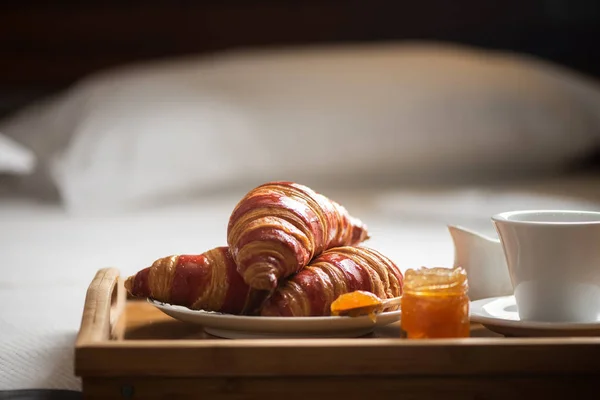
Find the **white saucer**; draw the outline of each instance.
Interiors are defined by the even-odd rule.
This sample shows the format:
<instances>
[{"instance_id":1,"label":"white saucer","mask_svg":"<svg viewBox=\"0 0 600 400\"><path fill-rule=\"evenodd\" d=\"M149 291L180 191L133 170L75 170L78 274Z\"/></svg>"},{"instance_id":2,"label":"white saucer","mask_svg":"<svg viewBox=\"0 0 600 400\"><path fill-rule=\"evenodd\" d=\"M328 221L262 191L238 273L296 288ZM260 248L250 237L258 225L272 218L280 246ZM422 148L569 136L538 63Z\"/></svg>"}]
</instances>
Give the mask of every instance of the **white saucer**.
<instances>
[{"instance_id":1,"label":"white saucer","mask_svg":"<svg viewBox=\"0 0 600 400\"><path fill-rule=\"evenodd\" d=\"M600 321L585 323L562 323L530 321L521 321L517 309L516 302L514 296L504 296L502 297L495 297L478 300L470 303L470 321L481 324L491 331L507 336L600 336Z\"/></svg>"},{"instance_id":2,"label":"white saucer","mask_svg":"<svg viewBox=\"0 0 600 400\"><path fill-rule=\"evenodd\" d=\"M375 323L368 316L360 317L277 317L239 316L199 310L194 310L181 306L172 305L148 299L148 302L156 307L166 314L181 321L202 325L205 332L211 335L229 339L264 338L321 338L344 337L359 337L372 332L375 327L391 324L400 320L400 311L395 311L378 314Z\"/></svg>"}]
</instances>

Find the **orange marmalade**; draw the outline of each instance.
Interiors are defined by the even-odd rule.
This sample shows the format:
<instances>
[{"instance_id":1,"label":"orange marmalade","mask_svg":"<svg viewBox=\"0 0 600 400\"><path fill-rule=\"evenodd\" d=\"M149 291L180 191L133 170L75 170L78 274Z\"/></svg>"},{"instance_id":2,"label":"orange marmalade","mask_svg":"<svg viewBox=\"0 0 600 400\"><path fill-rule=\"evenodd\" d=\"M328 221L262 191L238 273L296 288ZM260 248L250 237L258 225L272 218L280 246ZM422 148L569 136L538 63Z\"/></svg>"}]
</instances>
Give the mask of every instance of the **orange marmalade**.
<instances>
[{"instance_id":1,"label":"orange marmalade","mask_svg":"<svg viewBox=\"0 0 600 400\"><path fill-rule=\"evenodd\" d=\"M422 268L416 270L410 269L405 272L401 306L402 312L401 324L409 339L442 338L454 338L469 337L470 333L469 316L469 300L467 295L468 285L466 271L461 268L450 269L446 268Z\"/></svg>"}]
</instances>

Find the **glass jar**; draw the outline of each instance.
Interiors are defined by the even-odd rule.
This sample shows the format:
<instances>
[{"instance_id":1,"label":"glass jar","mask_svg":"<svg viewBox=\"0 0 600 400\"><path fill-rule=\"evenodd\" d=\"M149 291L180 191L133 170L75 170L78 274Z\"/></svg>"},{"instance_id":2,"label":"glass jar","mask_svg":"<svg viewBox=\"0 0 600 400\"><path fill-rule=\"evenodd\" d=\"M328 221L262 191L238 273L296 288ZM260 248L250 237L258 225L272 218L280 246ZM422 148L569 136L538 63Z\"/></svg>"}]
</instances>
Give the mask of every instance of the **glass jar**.
<instances>
[{"instance_id":1,"label":"glass jar","mask_svg":"<svg viewBox=\"0 0 600 400\"><path fill-rule=\"evenodd\" d=\"M470 336L468 283L466 271L462 268L451 269L447 268L422 268L416 270L410 269L405 272L401 305L402 315L401 324L409 339L444 338L461 338Z\"/></svg>"}]
</instances>

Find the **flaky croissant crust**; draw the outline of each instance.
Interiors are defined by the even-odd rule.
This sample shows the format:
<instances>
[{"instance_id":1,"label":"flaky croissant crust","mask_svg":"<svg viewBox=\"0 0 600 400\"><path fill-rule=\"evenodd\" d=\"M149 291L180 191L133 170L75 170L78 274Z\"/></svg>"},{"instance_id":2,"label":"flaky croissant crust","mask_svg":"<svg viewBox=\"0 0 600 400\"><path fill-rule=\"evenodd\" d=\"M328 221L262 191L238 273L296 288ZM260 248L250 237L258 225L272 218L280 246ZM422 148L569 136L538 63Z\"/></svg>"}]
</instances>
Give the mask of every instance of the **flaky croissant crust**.
<instances>
[{"instance_id":1,"label":"flaky croissant crust","mask_svg":"<svg viewBox=\"0 0 600 400\"><path fill-rule=\"evenodd\" d=\"M247 284L256 289L270 290L276 287L278 281L297 272L307 265L312 258L333 247L358 245L369 237L366 225L358 219L351 216L344 207L307 187L293 182L270 182L251 190L236 206L230 217L227 233L227 239L230 249L239 271Z\"/></svg>"},{"instance_id":2,"label":"flaky croissant crust","mask_svg":"<svg viewBox=\"0 0 600 400\"><path fill-rule=\"evenodd\" d=\"M376 250L365 247L352 247L347 246L329 249L316 258L304 269L280 285L262 306L261 315L266 316L326 316L331 315L330 308L333 301L340 295L357 290L368 291L383 299L400 296L402 292L403 276L398 267L389 259Z\"/></svg>"},{"instance_id":3,"label":"flaky croissant crust","mask_svg":"<svg viewBox=\"0 0 600 400\"><path fill-rule=\"evenodd\" d=\"M158 259L150 266L127 278L125 285L128 292L133 296L150 298L163 302L187 307L191 309L221 312L233 314L252 314L257 312L258 308L268 293L263 293L249 288L238 273L236 266L226 246L222 246L210 250L200 255L175 255Z\"/></svg>"}]
</instances>

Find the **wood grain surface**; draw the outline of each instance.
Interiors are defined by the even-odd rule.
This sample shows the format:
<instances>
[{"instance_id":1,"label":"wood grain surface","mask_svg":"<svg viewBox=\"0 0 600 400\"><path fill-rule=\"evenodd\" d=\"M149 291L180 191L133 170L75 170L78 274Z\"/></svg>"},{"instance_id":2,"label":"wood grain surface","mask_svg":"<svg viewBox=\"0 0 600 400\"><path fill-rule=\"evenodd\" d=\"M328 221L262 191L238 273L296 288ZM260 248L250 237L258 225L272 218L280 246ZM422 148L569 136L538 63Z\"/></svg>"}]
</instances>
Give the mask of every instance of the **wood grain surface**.
<instances>
[{"instance_id":1,"label":"wood grain surface","mask_svg":"<svg viewBox=\"0 0 600 400\"><path fill-rule=\"evenodd\" d=\"M597 390L597 376L525 376L521 377L509 376L489 377L427 377L423 378L403 377L360 377L270 378L195 378L191 379L171 378L89 379L84 381L83 388L86 399L198 399L225 400L256 399L314 400L325 399L363 400L368 399L413 400L436 399L452 400L477 399L495 400L508 399L512 400L541 398L546 399L578 399L587 394L593 394L585 398L594 398L594 394Z\"/></svg>"},{"instance_id":2,"label":"wood grain surface","mask_svg":"<svg viewBox=\"0 0 600 400\"><path fill-rule=\"evenodd\" d=\"M115 335L114 329L120 325L121 315L125 306L125 292L123 284L119 278L119 271L115 268L108 268L99 270L87 290L81 324L75 347L81 347L87 344L102 343L109 342Z\"/></svg>"},{"instance_id":3,"label":"wood grain surface","mask_svg":"<svg viewBox=\"0 0 600 400\"><path fill-rule=\"evenodd\" d=\"M463 339L413 340L403 339L398 324L388 326L366 337L351 339L275 339L231 340L212 337L204 333L199 326L176 321L144 301L128 299L122 289L122 282L116 269L101 269L89 287L75 354L75 371L83 380L83 390L87 398L194 398L199 394L217 399L260 398L330 398L335 394L348 399L363 397L375 389L379 398L391 398L401 393L403 398L417 398L444 394L444 398L527 398L536 393L551 398L568 393L574 383L579 390L592 388L600 378L600 338L506 338L490 333L477 324L473 326L472 337Z\"/></svg>"}]
</instances>

